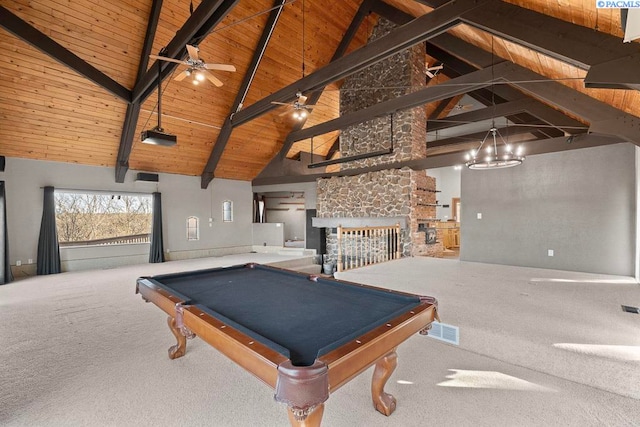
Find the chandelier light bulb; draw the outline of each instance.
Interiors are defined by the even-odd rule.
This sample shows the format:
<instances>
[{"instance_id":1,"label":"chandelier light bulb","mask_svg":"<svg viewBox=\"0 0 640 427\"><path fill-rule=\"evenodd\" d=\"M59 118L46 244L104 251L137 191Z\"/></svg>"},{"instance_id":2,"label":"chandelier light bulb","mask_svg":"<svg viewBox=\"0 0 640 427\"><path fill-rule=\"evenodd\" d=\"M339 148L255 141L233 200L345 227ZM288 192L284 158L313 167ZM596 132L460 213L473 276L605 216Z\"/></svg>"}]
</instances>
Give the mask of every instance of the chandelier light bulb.
<instances>
[{"instance_id":1,"label":"chandelier light bulb","mask_svg":"<svg viewBox=\"0 0 640 427\"><path fill-rule=\"evenodd\" d=\"M201 72L197 72L195 76L198 81L203 81L205 78L204 74Z\"/></svg>"},{"instance_id":2,"label":"chandelier light bulb","mask_svg":"<svg viewBox=\"0 0 640 427\"><path fill-rule=\"evenodd\" d=\"M196 79L193 79L192 82L194 85L198 85L199 83L200 82Z\"/></svg>"},{"instance_id":3,"label":"chandelier light bulb","mask_svg":"<svg viewBox=\"0 0 640 427\"><path fill-rule=\"evenodd\" d=\"M508 152L512 152L512 148L510 144L507 144L505 147L506 151Z\"/></svg>"},{"instance_id":4,"label":"chandelier light bulb","mask_svg":"<svg viewBox=\"0 0 640 427\"><path fill-rule=\"evenodd\" d=\"M492 148L491 146L487 146L486 148L486 152L490 154L492 152Z\"/></svg>"}]
</instances>

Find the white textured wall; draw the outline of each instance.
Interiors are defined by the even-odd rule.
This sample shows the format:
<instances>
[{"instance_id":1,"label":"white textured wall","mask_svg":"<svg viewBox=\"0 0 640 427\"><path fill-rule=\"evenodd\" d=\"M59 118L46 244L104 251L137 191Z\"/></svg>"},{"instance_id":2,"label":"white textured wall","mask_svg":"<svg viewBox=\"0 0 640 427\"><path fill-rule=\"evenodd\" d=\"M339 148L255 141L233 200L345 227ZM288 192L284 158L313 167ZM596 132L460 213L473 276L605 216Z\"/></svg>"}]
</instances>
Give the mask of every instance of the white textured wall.
<instances>
[{"instance_id":1,"label":"white textured wall","mask_svg":"<svg viewBox=\"0 0 640 427\"><path fill-rule=\"evenodd\" d=\"M49 186L60 188L83 190L102 190L115 193L122 192L150 193L157 191L162 192L164 246L171 251L169 258L185 258L230 252L251 251L252 235L250 224L252 215L252 195L250 182L214 179L207 190L200 189L200 177L165 174L159 174L159 183L135 182L136 171L129 170L124 183L115 183L115 170L111 167L100 167L14 158L7 158L5 172L0 174L0 178L6 182L7 214L9 237L10 263L15 266L17 259L26 265L29 259L36 260L38 238L42 213L43 193L42 187ZM129 248L118 251L111 248L94 248L84 251L61 249L61 257L71 269L82 268L79 262L72 262L81 259L86 260L89 252L93 261L83 264L93 269L100 265L111 266L117 256L129 257L133 255ZM186 241L186 218L192 215L200 217L200 241ZM234 223L222 223L222 200L234 201ZM131 257L132 262L137 262L145 256ZM214 218L210 228L208 218ZM106 257L101 265L99 258Z\"/></svg>"}]
</instances>

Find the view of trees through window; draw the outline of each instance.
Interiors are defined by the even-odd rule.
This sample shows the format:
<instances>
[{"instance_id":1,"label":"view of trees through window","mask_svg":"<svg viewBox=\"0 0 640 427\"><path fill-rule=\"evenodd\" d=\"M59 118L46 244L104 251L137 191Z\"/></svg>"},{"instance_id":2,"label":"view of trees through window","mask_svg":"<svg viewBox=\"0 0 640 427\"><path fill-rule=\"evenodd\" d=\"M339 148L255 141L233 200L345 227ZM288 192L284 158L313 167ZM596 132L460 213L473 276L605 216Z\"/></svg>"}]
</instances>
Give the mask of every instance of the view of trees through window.
<instances>
[{"instance_id":1,"label":"view of trees through window","mask_svg":"<svg viewBox=\"0 0 640 427\"><path fill-rule=\"evenodd\" d=\"M62 246L88 244L103 244L126 243L148 242L151 230L152 218L152 199L150 195L117 195L94 193L76 193L55 191L56 211L56 223L59 242Z\"/></svg>"}]
</instances>

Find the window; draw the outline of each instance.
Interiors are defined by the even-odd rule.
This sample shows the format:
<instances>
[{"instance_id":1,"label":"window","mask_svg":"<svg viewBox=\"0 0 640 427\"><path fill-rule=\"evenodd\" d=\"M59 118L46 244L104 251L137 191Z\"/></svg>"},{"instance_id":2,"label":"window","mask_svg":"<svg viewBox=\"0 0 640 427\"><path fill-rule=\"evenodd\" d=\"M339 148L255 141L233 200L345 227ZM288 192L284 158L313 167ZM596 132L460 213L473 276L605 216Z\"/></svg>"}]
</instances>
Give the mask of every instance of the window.
<instances>
[{"instance_id":1,"label":"window","mask_svg":"<svg viewBox=\"0 0 640 427\"><path fill-rule=\"evenodd\" d=\"M187 240L199 240L199 220L196 216L191 216L187 218Z\"/></svg>"},{"instance_id":2,"label":"window","mask_svg":"<svg viewBox=\"0 0 640 427\"><path fill-rule=\"evenodd\" d=\"M232 222L233 220L233 202L228 200L223 202L222 207L223 205L223 222Z\"/></svg>"},{"instance_id":3,"label":"window","mask_svg":"<svg viewBox=\"0 0 640 427\"><path fill-rule=\"evenodd\" d=\"M73 192L56 190L54 195L56 206L56 225L60 246L125 244L149 242L152 222L152 199L150 195L121 195L96 192Z\"/></svg>"}]
</instances>

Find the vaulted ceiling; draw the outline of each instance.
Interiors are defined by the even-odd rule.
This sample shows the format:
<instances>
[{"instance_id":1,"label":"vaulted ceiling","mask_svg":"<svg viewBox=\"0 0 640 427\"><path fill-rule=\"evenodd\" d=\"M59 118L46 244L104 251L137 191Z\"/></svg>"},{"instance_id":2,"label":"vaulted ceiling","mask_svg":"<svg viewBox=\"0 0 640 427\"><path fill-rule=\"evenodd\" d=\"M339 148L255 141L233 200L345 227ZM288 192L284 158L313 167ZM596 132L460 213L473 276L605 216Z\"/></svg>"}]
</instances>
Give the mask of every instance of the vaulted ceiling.
<instances>
[{"instance_id":1,"label":"vaulted ceiling","mask_svg":"<svg viewBox=\"0 0 640 427\"><path fill-rule=\"evenodd\" d=\"M339 169L335 165L326 170L289 167L292 161L311 151L322 158L340 157L337 141L341 129L380 115L424 105L430 136L426 158L406 163L414 168L446 166L462 162L461 152L476 144L483 134L469 125L500 116L508 118L510 136L522 140L531 154L620 142L640 143L640 50L637 42L623 43L623 21L619 9L596 9L595 1L565 0L458 0L454 1L374 0L201 0L92 0L0 0L0 155L113 167L115 182L123 182L129 169L200 176L203 189L215 177L267 183L313 179ZM443 69L423 88L363 110L339 116L340 85L345 77L416 43L426 43L425 64L443 63ZM149 53L182 60L187 57L186 44L197 45L205 62L234 64L237 72L211 71L225 84L219 88L208 82L193 86L190 79L174 80L185 68L172 62L149 60ZM157 125L157 84L159 68L162 91L162 128L179 139L173 148L141 144L140 133ZM293 119L288 108L272 102L293 102L300 90L316 108L304 123ZM399 25L386 37L366 43L380 16Z\"/></svg>"}]
</instances>

